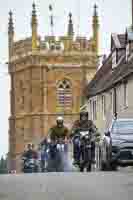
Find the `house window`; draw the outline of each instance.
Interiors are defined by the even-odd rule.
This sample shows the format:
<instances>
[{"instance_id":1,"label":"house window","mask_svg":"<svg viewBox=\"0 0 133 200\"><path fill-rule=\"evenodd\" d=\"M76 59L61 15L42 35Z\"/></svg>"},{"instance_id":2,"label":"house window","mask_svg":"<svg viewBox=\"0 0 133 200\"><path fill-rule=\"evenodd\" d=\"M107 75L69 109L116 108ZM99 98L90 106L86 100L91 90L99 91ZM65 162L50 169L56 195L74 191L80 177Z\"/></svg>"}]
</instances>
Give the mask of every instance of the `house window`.
<instances>
[{"instance_id":1,"label":"house window","mask_svg":"<svg viewBox=\"0 0 133 200\"><path fill-rule=\"evenodd\" d=\"M97 120L97 110L96 106L97 106L96 100L94 100L93 103L93 108L92 106L93 112L93 120Z\"/></svg>"},{"instance_id":2,"label":"house window","mask_svg":"<svg viewBox=\"0 0 133 200\"><path fill-rule=\"evenodd\" d=\"M110 95L110 108L112 114L113 112L113 92L111 90Z\"/></svg>"},{"instance_id":3,"label":"house window","mask_svg":"<svg viewBox=\"0 0 133 200\"><path fill-rule=\"evenodd\" d=\"M128 82L124 83L124 107L127 107L128 105L128 95L127 88L128 90L127 85L128 87L127 83Z\"/></svg>"},{"instance_id":4,"label":"house window","mask_svg":"<svg viewBox=\"0 0 133 200\"><path fill-rule=\"evenodd\" d=\"M91 99L90 101L90 118L92 121L93 117L93 110L92 107L93 109L92 105L93 101Z\"/></svg>"},{"instance_id":5,"label":"house window","mask_svg":"<svg viewBox=\"0 0 133 200\"><path fill-rule=\"evenodd\" d=\"M69 80L62 80L64 81L60 81L57 85L57 111L73 110L72 109L72 88L71 84Z\"/></svg>"},{"instance_id":6,"label":"house window","mask_svg":"<svg viewBox=\"0 0 133 200\"><path fill-rule=\"evenodd\" d=\"M102 95L102 111L103 119L105 119L106 113L106 100L105 95Z\"/></svg>"}]
</instances>

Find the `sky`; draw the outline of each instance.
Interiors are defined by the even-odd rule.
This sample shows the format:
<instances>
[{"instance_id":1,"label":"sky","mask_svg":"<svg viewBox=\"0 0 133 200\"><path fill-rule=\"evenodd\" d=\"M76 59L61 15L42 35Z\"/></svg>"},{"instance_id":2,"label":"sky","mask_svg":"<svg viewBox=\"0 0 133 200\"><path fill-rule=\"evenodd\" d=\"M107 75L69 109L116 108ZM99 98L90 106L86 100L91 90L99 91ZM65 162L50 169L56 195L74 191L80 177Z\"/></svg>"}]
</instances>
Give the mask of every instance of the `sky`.
<instances>
[{"instance_id":1,"label":"sky","mask_svg":"<svg viewBox=\"0 0 133 200\"><path fill-rule=\"evenodd\" d=\"M76 35L78 32L78 25L79 27L79 33L84 36L90 37L92 34L92 29L91 27L92 23L93 7L96 2L98 8L100 27L100 55L108 54L110 49L110 39L111 33L125 33L125 28L131 25L131 0L67 0L33 0L36 4L38 17L38 33L43 37L50 33L49 10L48 11L49 4L53 4L54 20L54 31L55 35L63 35L67 32L68 17L68 13L72 12L73 16L74 30ZM22 0L24 1L16 0L5 0L0 2L0 95L0 156L8 152L8 129L9 131L8 119L10 115L10 99L9 95L10 89L10 81L9 77L7 73L7 65L4 64L8 61L8 37L7 33L8 21L8 13L11 8L14 14L15 40L19 40L31 35L31 31L30 24L31 20L32 0Z\"/></svg>"}]
</instances>

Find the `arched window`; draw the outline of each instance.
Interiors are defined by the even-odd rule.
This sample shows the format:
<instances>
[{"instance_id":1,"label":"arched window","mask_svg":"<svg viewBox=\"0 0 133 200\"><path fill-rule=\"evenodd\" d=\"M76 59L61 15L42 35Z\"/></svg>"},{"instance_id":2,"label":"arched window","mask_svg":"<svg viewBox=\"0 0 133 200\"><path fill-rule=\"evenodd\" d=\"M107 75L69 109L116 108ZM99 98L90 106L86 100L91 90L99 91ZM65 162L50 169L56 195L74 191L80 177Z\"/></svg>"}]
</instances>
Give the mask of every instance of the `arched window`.
<instances>
[{"instance_id":1,"label":"arched window","mask_svg":"<svg viewBox=\"0 0 133 200\"><path fill-rule=\"evenodd\" d=\"M70 81L65 79L61 81L59 81L59 83L57 85L57 110L62 111L68 110L72 110L72 86Z\"/></svg>"}]
</instances>

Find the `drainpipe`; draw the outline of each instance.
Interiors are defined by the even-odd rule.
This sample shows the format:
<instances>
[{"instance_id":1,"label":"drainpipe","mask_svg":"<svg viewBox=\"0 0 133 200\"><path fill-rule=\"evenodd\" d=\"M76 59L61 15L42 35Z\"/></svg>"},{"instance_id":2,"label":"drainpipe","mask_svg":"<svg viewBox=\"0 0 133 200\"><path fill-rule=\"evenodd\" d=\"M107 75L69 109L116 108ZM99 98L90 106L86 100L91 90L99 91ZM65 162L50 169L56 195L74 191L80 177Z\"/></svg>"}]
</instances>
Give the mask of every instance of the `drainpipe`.
<instances>
[{"instance_id":1,"label":"drainpipe","mask_svg":"<svg viewBox=\"0 0 133 200\"><path fill-rule=\"evenodd\" d=\"M117 111L117 98L116 87L114 87L114 91L113 100L113 109L114 119L117 120L117 114L118 116Z\"/></svg>"}]
</instances>

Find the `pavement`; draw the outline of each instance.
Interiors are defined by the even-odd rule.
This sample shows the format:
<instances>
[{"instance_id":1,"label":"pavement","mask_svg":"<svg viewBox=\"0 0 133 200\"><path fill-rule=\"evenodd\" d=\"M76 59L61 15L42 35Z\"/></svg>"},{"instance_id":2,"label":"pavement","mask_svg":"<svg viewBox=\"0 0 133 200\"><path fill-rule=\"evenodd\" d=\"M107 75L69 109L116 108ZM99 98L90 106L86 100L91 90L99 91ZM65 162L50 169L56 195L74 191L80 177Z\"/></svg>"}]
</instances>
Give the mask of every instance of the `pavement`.
<instances>
[{"instance_id":1,"label":"pavement","mask_svg":"<svg viewBox=\"0 0 133 200\"><path fill-rule=\"evenodd\" d=\"M0 200L106 200L133 200L133 169L129 170L130 169L123 169L117 172L102 172L80 173L76 172L70 173L72 172L64 173L52 173L36 174L32 174L8 175L0 175Z\"/></svg>"}]
</instances>

